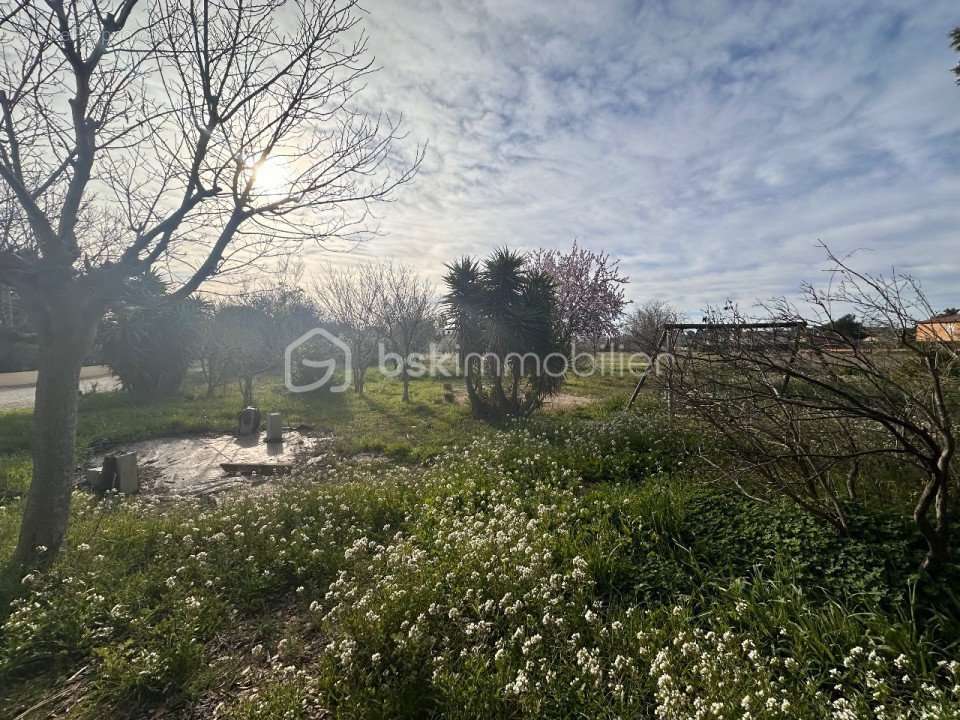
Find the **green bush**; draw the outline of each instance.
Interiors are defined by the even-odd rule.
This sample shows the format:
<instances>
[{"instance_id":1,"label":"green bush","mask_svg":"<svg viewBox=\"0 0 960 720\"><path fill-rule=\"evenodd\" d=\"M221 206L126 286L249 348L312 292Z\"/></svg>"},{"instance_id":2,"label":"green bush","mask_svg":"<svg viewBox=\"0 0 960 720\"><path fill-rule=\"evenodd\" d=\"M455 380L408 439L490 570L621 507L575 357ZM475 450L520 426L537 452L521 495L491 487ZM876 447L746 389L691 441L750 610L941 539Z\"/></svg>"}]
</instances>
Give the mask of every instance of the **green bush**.
<instances>
[{"instance_id":1,"label":"green bush","mask_svg":"<svg viewBox=\"0 0 960 720\"><path fill-rule=\"evenodd\" d=\"M124 388L140 398L168 396L177 392L182 384L190 365L197 357L203 322L203 308L200 302L192 299L176 302L163 298L161 294L147 294L141 303L112 310L100 325L99 340L103 360L120 379Z\"/></svg>"}]
</instances>

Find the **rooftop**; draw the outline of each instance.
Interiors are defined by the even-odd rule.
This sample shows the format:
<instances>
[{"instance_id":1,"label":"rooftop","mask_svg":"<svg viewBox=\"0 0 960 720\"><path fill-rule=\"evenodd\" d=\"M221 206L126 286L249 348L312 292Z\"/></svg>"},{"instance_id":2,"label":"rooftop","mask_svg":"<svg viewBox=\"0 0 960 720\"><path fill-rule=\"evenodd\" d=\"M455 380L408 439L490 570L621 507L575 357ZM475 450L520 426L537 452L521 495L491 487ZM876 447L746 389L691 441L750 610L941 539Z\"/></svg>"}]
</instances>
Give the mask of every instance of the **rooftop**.
<instances>
[{"instance_id":1,"label":"rooftop","mask_svg":"<svg viewBox=\"0 0 960 720\"><path fill-rule=\"evenodd\" d=\"M927 320L921 322L920 324L943 323L949 323L960 322L960 313L954 313L952 314L935 316Z\"/></svg>"}]
</instances>

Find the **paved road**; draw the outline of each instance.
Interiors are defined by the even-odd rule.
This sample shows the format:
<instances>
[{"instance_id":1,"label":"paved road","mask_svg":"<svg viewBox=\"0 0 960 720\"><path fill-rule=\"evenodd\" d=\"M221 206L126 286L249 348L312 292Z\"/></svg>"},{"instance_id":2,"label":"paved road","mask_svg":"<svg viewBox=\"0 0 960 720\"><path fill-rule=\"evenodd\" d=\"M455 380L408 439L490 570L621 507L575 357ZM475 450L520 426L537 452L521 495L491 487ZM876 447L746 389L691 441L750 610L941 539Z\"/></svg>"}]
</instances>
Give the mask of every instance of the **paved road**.
<instances>
[{"instance_id":1,"label":"paved road","mask_svg":"<svg viewBox=\"0 0 960 720\"><path fill-rule=\"evenodd\" d=\"M0 373L0 411L16 409L29 409L33 407L35 391L35 373ZM120 387L119 380L111 374L108 368L101 366L93 366L83 368L79 385L79 390L85 393L96 391L101 392L116 390Z\"/></svg>"}]
</instances>

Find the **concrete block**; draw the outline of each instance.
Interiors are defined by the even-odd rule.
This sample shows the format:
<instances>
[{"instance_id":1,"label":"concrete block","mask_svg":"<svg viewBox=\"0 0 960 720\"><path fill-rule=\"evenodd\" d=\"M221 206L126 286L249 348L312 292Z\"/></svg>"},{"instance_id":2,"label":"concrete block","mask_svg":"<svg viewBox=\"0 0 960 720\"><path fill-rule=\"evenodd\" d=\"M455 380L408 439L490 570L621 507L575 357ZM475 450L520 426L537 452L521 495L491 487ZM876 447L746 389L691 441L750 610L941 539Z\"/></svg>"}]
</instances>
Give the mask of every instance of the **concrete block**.
<instances>
[{"instance_id":1,"label":"concrete block","mask_svg":"<svg viewBox=\"0 0 960 720\"><path fill-rule=\"evenodd\" d=\"M283 438L282 421L282 417L280 413L270 413L267 415L266 434L266 442L281 442Z\"/></svg>"},{"instance_id":2,"label":"concrete block","mask_svg":"<svg viewBox=\"0 0 960 720\"><path fill-rule=\"evenodd\" d=\"M133 452L116 456L117 480L117 487L119 491L125 494L136 494L139 490L139 482L137 460L137 453Z\"/></svg>"},{"instance_id":3,"label":"concrete block","mask_svg":"<svg viewBox=\"0 0 960 720\"><path fill-rule=\"evenodd\" d=\"M252 407L247 407L239 414L238 431L238 435L243 436L252 435L259 432L261 417L259 409Z\"/></svg>"},{"instance_id":4,"label":"concrete block","mask_svg":"<svg viewBox=\"0 0 960 720\"><path fill-rule=\"evenodd\" d=\"M86 468L84 472L84 476L91 489L96 492L104 492L110 488L104 480L104 476L101 468L93 467L91 468Z\"/></svg>"}]
</instances>

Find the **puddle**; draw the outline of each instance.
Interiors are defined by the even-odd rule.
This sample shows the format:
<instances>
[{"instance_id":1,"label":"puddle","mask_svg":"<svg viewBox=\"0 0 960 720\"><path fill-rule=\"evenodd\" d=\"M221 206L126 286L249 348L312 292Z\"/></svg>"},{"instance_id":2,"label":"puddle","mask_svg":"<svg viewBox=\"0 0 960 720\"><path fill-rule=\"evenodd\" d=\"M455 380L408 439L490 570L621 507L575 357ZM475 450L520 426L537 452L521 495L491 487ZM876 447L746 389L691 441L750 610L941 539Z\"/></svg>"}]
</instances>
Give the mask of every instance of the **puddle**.
<instances>
[{"instance_id":1,"label":"puddle","mask_svg":"<svg viewBox=\"0 0 960 720\"><path fill-rule=\"evenodd\" d=\"M110 454L137 452L141 494L156 495L206 495L240 487L248 487L275 479L276 475L243 476L227 474L221 467L222 463L237 465L283 465L292 464L314 454L316 447L330 438L318 438L289 430L284 433L283 443L264 443L265 434L242 437L226 434L221 435L189 436L152 439L110 448ZM91 459L87 467L101 467L104 453Z\"/></svg>"}]
</instances>

